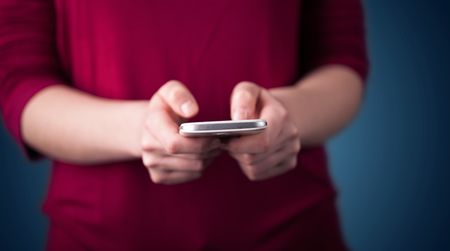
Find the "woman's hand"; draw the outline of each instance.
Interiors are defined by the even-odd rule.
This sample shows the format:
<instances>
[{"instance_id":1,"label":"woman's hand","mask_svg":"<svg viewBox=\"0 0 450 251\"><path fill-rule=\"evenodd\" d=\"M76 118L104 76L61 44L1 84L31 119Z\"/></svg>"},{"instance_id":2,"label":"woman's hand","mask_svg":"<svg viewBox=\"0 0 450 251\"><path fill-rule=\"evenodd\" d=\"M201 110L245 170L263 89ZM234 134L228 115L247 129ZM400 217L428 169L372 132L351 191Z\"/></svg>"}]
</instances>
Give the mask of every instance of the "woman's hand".
<instances>
[{"instance_id":1,"label":"woman's hand","mask_svg":"<svg viewBox=\"0 0 450 251\"><path fill-rule=\"evenodd\" d=\"M213 158L219 154L221 143L219 139L215 138L188 138L181 136L178 132L178 124L183 120L194 116L198 111L198 105L192 95L186 87L179 82L171 80L164 85L153 95L150 101L142 137L142 158L144 165L148 168L150 176L153 182L165 184L175 184L187 182L201 177L202 171Z\"/></svg>"},{"instance_id":2,"label":"woman's hand","mask_svg":"<svg viewBox=\"0 0 450 251\"><path fill-rule=\"evenodd\" d=\"M246 82L241 82L233 90L231 101L231 115L233 120L244 119L265 119L269 126L261 133L254 135L244 136L230 140L226 147L229 152L238 162L246 176L251 180L262 180L280 175L296 167L297 163L297 157L301 144L300 145L299 131L291 119L285 107L266 90L252 83Z\"/></svg>"}]
</instances>

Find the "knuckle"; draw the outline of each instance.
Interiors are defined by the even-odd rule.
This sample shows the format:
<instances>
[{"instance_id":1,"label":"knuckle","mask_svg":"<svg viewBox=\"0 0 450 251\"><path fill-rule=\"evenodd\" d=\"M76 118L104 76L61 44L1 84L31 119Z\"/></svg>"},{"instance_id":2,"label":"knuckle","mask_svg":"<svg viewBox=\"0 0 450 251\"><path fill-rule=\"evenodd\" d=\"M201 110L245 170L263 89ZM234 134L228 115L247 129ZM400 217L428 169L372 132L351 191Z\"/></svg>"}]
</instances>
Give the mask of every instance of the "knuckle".
<instances>
[{"instance_id":1,"label":"knuckle","mask_svg":"<svg viewBox=\"0 0 450 251\"><path fill-rule=\"evenodd\" d=\"M249 180L253 181L257 181L261 179L259 175L255 173L250 173L252 174L248 174L247 176Z\"/></svg>"},{"instance_id":2,"label":"knuckle","mask_svg":"<svg viewBox=\"0 0 450 251\"><path fill-rule=\"evenodd\" d=\"M169 138L164 147L167 153L171 154L175 154L178 153L179 149L179 141L174 137L170 138L170 140Z\"/></svg>"},{"instance_id":3,"label":"knuckle","mask_svg":"<svg viewBox=\"0 0 450 251\"><path fill-rule=\"evenodd\" d=\"M251 166L253 164L255 157L250 154L246 153L248 154L243 154L240 156L241 162L245 165Z\"/></svg>"},{"instance_id":4,"label":"knuckle","mask_svg":"<svg viewBox=\"0 0 450 251\"><path fill-rule=\"evenodd\" d=\"M156 159L155 157L154 159L154 156L148 154L144 154L142 158L144 166L148 167L149 168L153 168L157 166Z\"/></svg>"},{"instance_id":5,"label":"knuckle","mask_svg":"<svg viewBox=\"0 0 450 251\"><path fill-rule=\"evenodd\" d=\"M283 108L285 107L280 107L277 111L277 112L279 115L282 121L286 121L288 119L289 115L287 110L285 109Z\"/></svg>"},{"instance_id":6,"label":"knuckle","mask_svg":"<svg viewBox=\"0 0 450 251\"><path fill-rule=\"evenodd\" d=\"M152 150L152 144L150 139L148 135L144 135L141 139L141 149L148 150ZM145 132L144 134L146 134Z\"/></svg>"},{"instance_id":7,"label":"knuckle","mask_svg":"<svg viewBox=\"0 0 450 251\"><path fill-rule=\"evenodd\" d=\"M246 165L245 172L245 173L248 178L249 179L253 181L258 180L259 178L259 173L256 167L257 166L251 165L247 166Z\"/></svg>"},{"instance_id":8,"label":"knuckle","mask_svg":"<svg viewBox=\"0 0 450 251\"><path fill-rule=\"evenodd\" d=\"M165 184L169 183L168 179L167 178L164 174L160 173L151 173L151 177L152 181L156 184Z\"/></svg>"},{"instance_id":9,"label":"knuckle","mask_svg":"<svg viewBox=\"0 0 450 251\"><path fill-rule=\"evenodd\" d=\"M246 173L247 178L252 181L253 181L257 180L257 176L254 172L248 171Z\"/></svg>"},{"instance_id":10,"label":"knuckle","mask_svg":"<svg viewBox=\"0 0 450 251\"><path fill-rule=\"evenodd\" d=\"M298 140L296 141L295 142L294 149L296 154L297 153L301 150L301 145L299 140Z\"/></svg>"},{"instance_id":11,"label":"knuckle","mask_svg":"<svg viewBox=\"0 0 450 251\"><path fill-rule=\"evenodd\" d=\"M192 165L192 168L195 170L200 171L204 169L205 165L205 164L203 160L195 160Z\"/></svg>"},{"instance_id":12,"label":"knuckle","mask_svg":"<svg viewBox=\"0 0 450 251\"><path fill-rule=\"evenodd\" d=\"M293 155L297 155L299 153L301 146L299 141L295 141L289 145L291 145L291 146L288 151L289 153Z\"/></svg>"},{"instance_id":13,"label":"knuckle","mask_svg":"<svg viewBox=\"0 0 450 251\"><path fill-rule=\"evenodd\" d=\"M299 138L299 130L296 126L292 125L291 134L294 138Z\"/></svg>"},{"instance_id":14,"label":"knuckle","mask_svg":"<svg viewBox=\"0 0 450 251\"><path fill-rule=\"evenodd\" d=\"M295 168L297 165L297 158L293 158L289 161L288 165L288 169L290 169L290 170Z\"/></svg>"},{"instance_id":15,"label":"knuckle","mask_svg":"<svg viewBox=\"0 0 450 251\"><path fill-rule=\"evenodd\" d=\"M147 156L145 155L143 155L142 160L142 162L145 167L149 167L149 161Z\"/></svg>"},{"instance_id":16,"label":"knuckle","mask_svg":"<svg viewBox=\"0 0 450 251\"><path fill-rule=\"evenodd\" d=\"M147 137L143 137L141 140L140 145L142 150L143 149L148 149L150 148L150 144L148 139Z\"/></svg>"}]
</instances>

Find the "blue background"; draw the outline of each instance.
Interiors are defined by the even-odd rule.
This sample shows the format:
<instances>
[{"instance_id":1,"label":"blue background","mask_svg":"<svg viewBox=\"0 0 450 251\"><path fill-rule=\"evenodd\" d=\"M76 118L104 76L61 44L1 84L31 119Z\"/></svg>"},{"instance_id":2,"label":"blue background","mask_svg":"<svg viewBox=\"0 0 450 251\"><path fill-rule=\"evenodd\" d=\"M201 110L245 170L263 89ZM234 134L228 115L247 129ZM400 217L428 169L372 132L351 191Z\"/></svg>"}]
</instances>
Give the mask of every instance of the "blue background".
<instances>
[{"instance_id":1,"label":"blue background","mask_svg":"<svg viewBox=\"0 0 450 251\"><path fill-rule=\"evenodd\" d=\"M450 250L450 123L450 86L450 1L365 0L369 51L372 65L365 102L360 114L353 124L329 143L331 171L340 194L340 208L344 232L350 247L354 250L376 251L381 250ZM0 250L38 250L44 246L47 226L46 220L39 210L46 191L49 171L48 162L31 163L27 162L4 128L0 126Z\"/></svg>"}]
</instances>

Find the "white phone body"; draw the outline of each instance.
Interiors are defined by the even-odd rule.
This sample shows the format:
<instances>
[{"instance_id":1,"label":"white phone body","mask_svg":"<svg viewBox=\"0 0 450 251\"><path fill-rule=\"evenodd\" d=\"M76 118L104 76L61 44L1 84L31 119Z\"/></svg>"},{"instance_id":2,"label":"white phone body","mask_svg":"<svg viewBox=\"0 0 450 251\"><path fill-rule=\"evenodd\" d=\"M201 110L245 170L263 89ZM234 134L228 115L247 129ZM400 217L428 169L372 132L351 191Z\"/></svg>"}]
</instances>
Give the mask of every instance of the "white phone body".
<instances>
[{"instance_id":1,"label":"white phone body","mask_svg":"<svg viewBox=\"0 0 450 251\"><path fill-rule=\"evenodd\" d=\"M254 134L258 133L264 130L267 126L267 121L259 119L254 120L230 120L220 121L198 122L194 122L184 123L179 126L179 133L184 136L191 137L220 136L232 136Z\"/></svg>"}]
</instances>

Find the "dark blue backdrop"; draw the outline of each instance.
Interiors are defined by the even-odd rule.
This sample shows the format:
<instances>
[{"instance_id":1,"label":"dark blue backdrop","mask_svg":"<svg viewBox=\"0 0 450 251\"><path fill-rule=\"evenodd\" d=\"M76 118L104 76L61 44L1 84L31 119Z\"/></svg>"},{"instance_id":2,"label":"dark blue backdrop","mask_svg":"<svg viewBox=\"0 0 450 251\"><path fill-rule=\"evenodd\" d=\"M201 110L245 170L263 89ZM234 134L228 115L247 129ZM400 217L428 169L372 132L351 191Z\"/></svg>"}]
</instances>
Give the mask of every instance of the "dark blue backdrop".
<instances>
[{"instance_id":1,"label":"dark blue backdrop","mask_svg":"<svg viewBox=\"0 0 450 251\"><path fill-rule=\"evenodd\" d=\"M365 4L367 16L368 38L372 68L369 80L366 100L362 112L353 125L329 143L332 172L341 194L340 205L344 228L349 244L356 250L450 250L450 121L450 1L366 0Z\"/></svg>"},{"instance_id":2,"label":"dark blue backdrop","mask_svg":"<svg viewBox=\"0 0 450 251\"><path fill-rule=\"evenodd\" d=\"M450 1L366 0L365 5L366 9L369 47L372 65L365 103L360 115L347 130L332 140L329 145L331 170L340 193L340 207L345 235L350 246L355 250L373 251L384 250L450 250L450 144L450 103L449 99L450 89L450 38L445 34L450 34ZM39 209L45 193L49 170L47 162L28 163L1 126L0 131L0 250L42 250L46 232L47 224Z\"/></svg>"}]
</instances>

